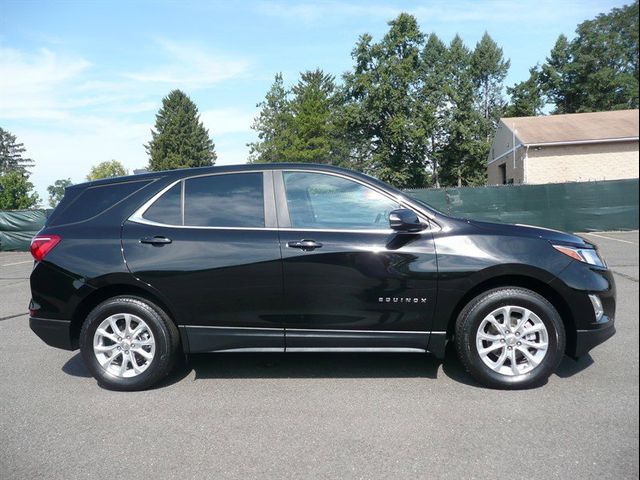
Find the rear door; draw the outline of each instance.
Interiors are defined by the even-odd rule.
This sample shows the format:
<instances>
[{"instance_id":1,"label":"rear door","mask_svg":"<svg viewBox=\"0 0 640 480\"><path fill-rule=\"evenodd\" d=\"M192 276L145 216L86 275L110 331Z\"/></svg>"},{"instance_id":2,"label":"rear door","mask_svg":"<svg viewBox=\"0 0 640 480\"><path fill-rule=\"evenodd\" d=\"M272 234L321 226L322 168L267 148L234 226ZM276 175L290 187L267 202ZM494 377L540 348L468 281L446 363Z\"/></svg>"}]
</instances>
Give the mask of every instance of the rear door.
<instances>
[{"instance_id":1,"label":"rear door","mask_svg":"<svg viewBox=\"0 0 640 480\"><path fill-rule=\"evenodd\" d=\"M293 170L275 173L283 261L286 338L286 350L322 348L409 348L426 349L435 306L437 279L437 266L433 238L429 230L414 234L398 234L389 229L388 216L392 210L403 207L401 201L357 179L328 172Z\"/></svg>"},{"instance_id":2,"label":"rear door","mask_svg":"<svg viewBox=\"0 0 640 480\"><path fill-rule=\"evenodd\" d=\"M265 349L283 350L284 334L281 325L275 324L275 314L281 305L282 293L282 277L280 251L273 202L273 184L270 172L249 171L199 176L183 179L166 188L134 214L124 225L122 235L124 256L129 269L137 278L153 287L167 299L180 326L187 333L190 352L239 349Z\"/></svg>"}]
</instances>

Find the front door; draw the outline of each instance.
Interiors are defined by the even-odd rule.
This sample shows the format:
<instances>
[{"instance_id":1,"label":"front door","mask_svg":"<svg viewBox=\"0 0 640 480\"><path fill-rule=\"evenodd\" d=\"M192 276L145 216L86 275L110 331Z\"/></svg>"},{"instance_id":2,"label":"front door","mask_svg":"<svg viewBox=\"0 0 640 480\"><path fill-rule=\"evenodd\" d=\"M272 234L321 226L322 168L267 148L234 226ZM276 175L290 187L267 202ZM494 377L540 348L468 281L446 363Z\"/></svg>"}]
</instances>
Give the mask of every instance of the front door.
<instances>
[{"instance_id":1,"label":"front door","mask_svg":"<svg viewBox=\"0 0 640 480\"><path fill-rule=\"evenodd\" d=\"M280 238L283 258L284 294L286 305L284 320L287 350L323 348L363 349L388 347L426 349L435 306L437 267L433 240L429 230L415 234L394 233L389 227L388 213L402 206L397 199L356 179L326 172L292 170L276 173L276 193L279 197Z\"/></svg>"},{"instance_id":2,"label":"front door","mask_svg":"<svg viewBox=\"0 0 640 480\"><path fill-rule=\"evenodd\" d=\"M187 335L190 352L242 349L284 349L284 333L281 325L274 323L282 298L282 274L278 234L275 228L275 216L271 217L268 212L273 210L273 185L270 172L248 172L197 176L180 181L161 194L148 208L144 207L125 223L122 234L124 255L130 271L142 281L150 285L166 298L181 329Z\"/></svg>"}]
</instances>

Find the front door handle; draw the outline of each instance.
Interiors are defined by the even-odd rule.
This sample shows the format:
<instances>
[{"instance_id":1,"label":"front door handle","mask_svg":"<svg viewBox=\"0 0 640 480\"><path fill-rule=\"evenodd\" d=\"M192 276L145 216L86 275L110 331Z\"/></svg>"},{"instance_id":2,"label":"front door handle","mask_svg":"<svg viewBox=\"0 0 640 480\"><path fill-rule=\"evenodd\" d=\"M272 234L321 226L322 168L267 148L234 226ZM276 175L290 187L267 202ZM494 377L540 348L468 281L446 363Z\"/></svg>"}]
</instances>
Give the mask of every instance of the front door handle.
<instances>
[{"instance_id":1,"label":"front door handle","mask_svg":"<svg viewBox=\"0 0 640 480\"><path fill-rule=\"evenodd\" d=\"M290 248L296 248L301 249L305 251L311 251L323 247L322 243L312 240L304 239L299 241L289 241L286 245Z\"/></svg>"},{"instance_id":2,"label":"front door handle","mask_svg":"<svg viewBox=\"0 0 640 480\"><path fill-rule=\"evenodd\" d=\"M140 239L140 243L145 244L159 245L163 245L172 243L172 239L162 236L156 236L152 237L144 237Z\"/></svg>"}]
</instances>

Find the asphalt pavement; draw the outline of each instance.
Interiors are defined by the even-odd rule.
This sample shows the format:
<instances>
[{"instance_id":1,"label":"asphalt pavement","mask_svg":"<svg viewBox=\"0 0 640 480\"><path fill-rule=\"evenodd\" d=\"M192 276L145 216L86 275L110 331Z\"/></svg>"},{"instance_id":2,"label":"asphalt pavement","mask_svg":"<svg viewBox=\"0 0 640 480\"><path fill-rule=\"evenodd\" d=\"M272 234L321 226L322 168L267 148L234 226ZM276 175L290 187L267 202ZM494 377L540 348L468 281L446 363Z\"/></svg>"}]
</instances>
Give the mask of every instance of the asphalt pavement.
<instances>
[{"instance_id":1,"label":"asphalt pavement","mask_svg":"<svg viewBox=\"0 0 640 480\"><path fill-rule=\"evenodd\" d=\"M617 335L577 362L567 358L545 386L529 391L506 392L480 388L463 370L451 350L444 362L419 354L216 354L196 356L155 390L121 394L101 389L87 372L78 353L49 348L29 330L26 311L29 298L28 277L32 263L28 253L0 253L0 479L101 479L111 477L126 479L289 478L406 478L615 479L638 478L638 232L584 234L599 245L615 275L618 289Z\"/></svg>"}]
</instances>

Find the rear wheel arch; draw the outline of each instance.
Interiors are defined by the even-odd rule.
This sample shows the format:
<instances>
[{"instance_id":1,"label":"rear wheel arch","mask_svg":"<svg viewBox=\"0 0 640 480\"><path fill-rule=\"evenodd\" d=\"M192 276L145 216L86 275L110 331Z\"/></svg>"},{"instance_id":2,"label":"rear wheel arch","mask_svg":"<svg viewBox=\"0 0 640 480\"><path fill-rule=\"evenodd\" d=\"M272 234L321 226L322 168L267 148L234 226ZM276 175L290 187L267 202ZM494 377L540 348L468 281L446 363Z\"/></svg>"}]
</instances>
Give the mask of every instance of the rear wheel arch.
<instances>
[{"instance_id":1,"label":"rear wheel arch","mask_svg":"<svg viewBox=\"0 0 640 480\"><path fill-rule=\"evenodd\" d=\"M550 302L559 313L565 328L567 344L565 350L570 352L576 341L576 327L572 312L567 302L558 291L548 284L536 278L523 275L504 275L491 278L476 285L467 292L459 301L453 311L447 327L447 338L452 339L455 333L456 322L460 314L466 305L479 295L493 289L503 287L518 287L530 290L542 296Z\"/></svg>"},{"instance_id":2,"label":"rear wheel arch","mask_svg":"<svg viewBox=\"0 0 640 480\"><path fill-rule=\"evenodd\" d=\"M176 318L168 304L157 295L150 291L135 285L125 284L116 284L99 288L92 292L80 302L75 311L71 323L71 335L73 348L77 348L81 329L84 322L91 311L102 302L111 298L119 296L127 296L136 297L151 302L161 309L178 328Z\"/></svg>"}]
</instances>

